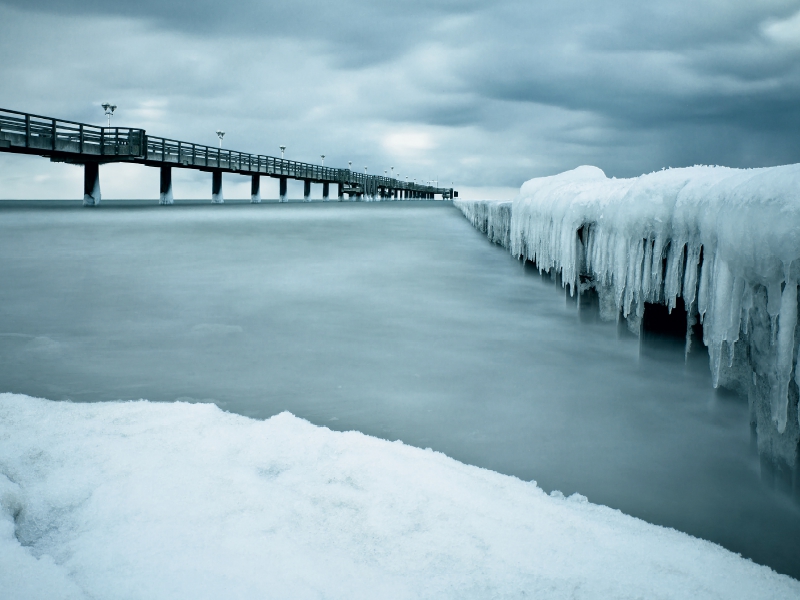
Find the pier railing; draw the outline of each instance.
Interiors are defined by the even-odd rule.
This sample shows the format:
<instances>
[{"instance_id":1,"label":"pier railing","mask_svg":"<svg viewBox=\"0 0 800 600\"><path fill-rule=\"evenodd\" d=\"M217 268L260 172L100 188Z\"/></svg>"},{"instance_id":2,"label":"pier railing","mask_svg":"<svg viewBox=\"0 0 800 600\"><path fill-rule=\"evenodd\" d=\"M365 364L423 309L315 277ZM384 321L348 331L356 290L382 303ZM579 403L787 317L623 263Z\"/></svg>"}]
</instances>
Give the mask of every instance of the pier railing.
<instances>
[{"instance_id":1,"label":"pier railing","mask_svg":"<svg viewBox=\"0 0 800 600\"><path fill-rule=\"evenodd\" d=\"M5 149L15 148L26 149L34 153L41 151L59 154L66 154L98 156L140 157L144 147L145 131L140 129L100 127L86 124L8 110L0 109L0 148Z\"/></svg>"}]
</instances>

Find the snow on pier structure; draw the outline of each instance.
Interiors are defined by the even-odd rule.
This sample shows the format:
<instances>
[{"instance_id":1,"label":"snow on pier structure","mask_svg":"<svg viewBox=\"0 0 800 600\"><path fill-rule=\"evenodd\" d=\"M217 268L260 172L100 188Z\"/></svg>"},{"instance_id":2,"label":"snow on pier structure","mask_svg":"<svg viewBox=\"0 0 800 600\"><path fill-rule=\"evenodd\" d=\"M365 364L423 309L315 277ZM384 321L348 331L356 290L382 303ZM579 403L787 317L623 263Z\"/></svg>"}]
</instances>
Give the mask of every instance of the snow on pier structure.
<instances>
[{"instance_id":1,"label":"snow on pier structure","mask_svg":"<svg viewBox=\"0 0 800 600\"><path fill-rule=\"evenodd\" d=\"M528 180L512 202L455 200L456 204L477 228L521 258L534 262L541 271L555 271L572 294L594 290L599 295L601 318L625 318L632 330L639 333L646 303L666 305L671 312L681 301L687 312L687 352L693 325L702 324L703 342L708 349L714 385L729 387L748 396L761 454L798 484L798 442L799 438L797 348L799 340L797 287L800 276L800 165L745 170L703 166L664 170L632 179L610 179L597 167L584 166L562 174Z\"/></svg>"}]
</instances>

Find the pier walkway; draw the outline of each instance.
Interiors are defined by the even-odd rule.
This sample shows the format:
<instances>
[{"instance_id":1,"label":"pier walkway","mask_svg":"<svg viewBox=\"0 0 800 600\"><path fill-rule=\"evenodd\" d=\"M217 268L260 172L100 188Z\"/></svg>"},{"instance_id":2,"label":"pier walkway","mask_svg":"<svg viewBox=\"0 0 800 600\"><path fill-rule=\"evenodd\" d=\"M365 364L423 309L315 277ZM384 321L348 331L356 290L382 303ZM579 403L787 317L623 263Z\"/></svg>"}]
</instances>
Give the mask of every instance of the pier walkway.
<instances>
[{"instance_id":1,"label":"pier walkway","mask_svg":"<svg viewBox=\"0 0 800 600\"><path fill-rule=\"evenodd\" d=\"M121 127L104 127L4 109L0 109L0 152L6 152L44 156L55 162L65 162L84 166L84 205L91 206L100 203L99 165L114 162L132 162L160 168L160 204L172 204L172 168L187 168L210 172L212 176L212 202L223 203L222 173L234 173L251 177L251 201L260 203L260 176L279 178L280 201L286 201L287 179L304 181L304 199L309 200L311 184L323 184L323 199L329 199L330 185L335 183L338 199L371 197L375 199L433 199L437 196L448 200L459 194L451 188L441 188L343 169L335 168L225 149L149 135L144 129Z\"/></svg>"}]
</instances>

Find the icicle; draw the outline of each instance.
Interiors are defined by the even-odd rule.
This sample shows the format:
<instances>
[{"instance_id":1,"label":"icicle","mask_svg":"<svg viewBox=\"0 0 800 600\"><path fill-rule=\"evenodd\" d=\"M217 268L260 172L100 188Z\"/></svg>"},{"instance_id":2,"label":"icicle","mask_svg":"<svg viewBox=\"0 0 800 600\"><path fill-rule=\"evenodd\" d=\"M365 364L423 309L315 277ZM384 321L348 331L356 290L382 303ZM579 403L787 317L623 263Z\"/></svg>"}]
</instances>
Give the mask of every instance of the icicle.
<instances>
[{"instance_id":1,"label":"icicle","mask_svg":"<svg viewBox=\"0 0 800 600\"><path fill-rule=\"evenodd\" d=\"M662 238L659 234L653 242L653 247L651 257L651 262L650 301L656 303L661 300L663 271L664 243Z\"/></svg>"},{"instance_id":2,"label":"icicle","mask_svg":"<svg viewBox=\"0 0 800 600\"><path fill-rule=\"evenodd\" d=\"M628 269L628 243L622 235L615 235L613 240L614 250L614 266L612 274L614 282L615 296L615 302L618 312L628 313L624 308L624 296L626 288L626 277Z\"/></svg>"},{"instance_id":3,"label":"icicle","mask_svg":"<svg viewBox=\"0 0 800 600\"><path fill-rule=\"evenodd\" d=\"M687 307L695 303L697 295L697 276L701 253L703 247L700 245L687 245L687 252L686 269L684 275L683 286L683 290L682 294Z\"/></svg>"},{"instance_id":4,"label":"icicle","mask_svg":"<svg viewBox=\"0 0 800 600\"><path fill-rule=\"evenodd\" d=\"M641 292L640 296L649 300L652 278L653 248L653 242L648 238L644 243L644 255L642 272L640 288Z\"/></svg>"},{"instance_id":5,"label":"icicle","mask_svg":"<svg viewBox=\"0 0 800 600\"><path fill-rule=\"evenodd\" d=\"M697 321L696 316L693 310L690 309L693 307L687 307L687 325L685 345L685 360L687 362L690 351L691 351L693 326L695 325Z\"/></svg>"},{"instance_id":6,"label":"icicle","mask_svg":"<svg viewBox=\"0 0 800 600\"><path fill-rule=\"evenodd\" d=\"M777 330L777 321L781 308L782 299L781 298L781 281L773 282L768 285L767 304L767 311L771 319L771 343L773 346L776 342Z\"/></svg>"},{"instance_id":7,"label":"icicle","mask_svg":"<svg viewBox=\"0 0 800 600\"><path fill-rule=\"evenodd\" d=\"M697 297L698 312L700 319L700 323L704 322L705 314L708 308L709 300L709 289L710 281L714 267L714 256L709 252L704 249L704 259L701 267L700 282L698 288L698 299Z\"/></svg>"},{"instance_id":8,"label":"icicle","mask_svg":"<svg viewBox=\"0 0 800 600\"><path fill-rule=\"evenodd\" d=\"M774 391L772 406L772 417L777 426L778 433L783 433L786 427L787 421L789 383L793 366L794 334L797 321L797 281L788 278L782 294L778 319L777 352L777 358L776 375L778 383Z\"/></svg>"},{"instance_id":9,"label":"icicle","mask_svg":"<svg viewBox=\"0 0 800 600\"><path fill-rule=\"evenodd\" d=\"M670 314L675 307L677 297L681 292L680 284L683 274L683 261L686 250L686 244L681 240L671 242L668 249L667 268L664 284L665 302L666 301Z\"/></svg>"},{"instance_id":10,"label":"icicle","mask_svg":"<svg viewBox=\"0 0 800 600\"><path fill-rule=\"evenodd\" d=\"M800 386L800 370L795 365L795 382L799 388ZM798 424L800 427L800 397L798 400L798 409L797 414ZM800 347L798 347L797 356L800 356Z\"/></svg>"},{"instance_id":11,"label":"icicle","mask_svg":"<svg viewBox=\"0 0 800 600\"><path fill-rule=\"evenodd\" d=\"M739 334L741 327L742 299L744 292L744 280L739 277L734 277L733 283L730 294L730 308L727 331L725 337L730 347L729 368L733 365L734 349L734 344L739 338Z\"/></svg>"},{"instance_id":12,"label":"icicle","mask_svg":"<svg viewBox=\"0 0 800 600\"><path fill-rule=\"evenodd\" d=\"M748 335L750 316L750 311L753 306L753 286L749 285L745 285L741 306L742 316L742 329L745 335Z\"/></svg>"}]
</instances>

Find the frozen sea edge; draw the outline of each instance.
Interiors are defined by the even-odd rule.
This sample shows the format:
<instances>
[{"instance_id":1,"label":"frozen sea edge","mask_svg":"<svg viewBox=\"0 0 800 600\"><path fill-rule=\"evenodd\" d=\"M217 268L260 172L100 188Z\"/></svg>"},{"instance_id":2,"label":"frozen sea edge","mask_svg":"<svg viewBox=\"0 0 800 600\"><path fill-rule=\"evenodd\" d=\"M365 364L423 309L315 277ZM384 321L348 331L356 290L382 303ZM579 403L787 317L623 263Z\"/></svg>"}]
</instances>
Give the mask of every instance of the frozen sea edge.
<instances>
[{"instance_id":1,"label":"frozen sea edge","mask_svg":"<svg viewBox=\"0 0 800 600\"><path fill-rule=\"evenodd\" d=\"M624 319L631 330L639 334L646 303L666 305L672 311L680 298L687 313L687 352L694 323L701 323L714 383L737 391L749 399L752 425L756 428L761 461L791 487L800 492L800 420L797 361L800 326L798 319L798 283L800 279L800 164L757 169L736 169L706 166L664 170L630 179L610 179L597 167L585 166L561 174L528 180L513 201L457 201L453 202L478 229L519 258L532 261L540 270L556 273L572 294L591 292L599 295L600 315L607 320Z\"/></svg>"},{"instance_id":2,"label":"frozen sea edge","mask_svg":"<svg viewBox=\"0 0 800 600\"><path fill-rule=\"evenodd\" d=\"M202 599L207 598L747 598L800 598L800 583L706 541L650 524L576 496L546 495L536 484L460 463L444 455L351 432L334 432L284 413L263 421L227 413L210 404L130 402L85 403L55 402L13 394L0 394L0 589L8 600L46 598Z\"/></svg>"}]
</instances>

